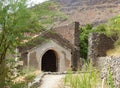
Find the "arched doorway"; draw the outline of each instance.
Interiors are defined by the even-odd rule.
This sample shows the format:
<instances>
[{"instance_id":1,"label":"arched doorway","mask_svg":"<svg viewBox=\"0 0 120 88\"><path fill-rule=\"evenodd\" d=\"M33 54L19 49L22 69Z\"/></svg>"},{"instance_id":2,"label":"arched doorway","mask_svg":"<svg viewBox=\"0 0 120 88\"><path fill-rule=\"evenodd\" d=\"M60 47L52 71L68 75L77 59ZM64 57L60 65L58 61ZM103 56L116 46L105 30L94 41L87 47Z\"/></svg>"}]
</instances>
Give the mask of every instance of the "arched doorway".
<instances>
[{"instance_id":1,"label":"arched doorway","mask_svg":"<svg viewBox=\"0 0 120 88\"><path fill-rule=\"evenodd\" d=\"M51 50L49 50L43 55L42 59L41 70L46 72L50 71L51 72L56 72L57 70L57 59L55 51Z\"/></svg>"}]
</instances>

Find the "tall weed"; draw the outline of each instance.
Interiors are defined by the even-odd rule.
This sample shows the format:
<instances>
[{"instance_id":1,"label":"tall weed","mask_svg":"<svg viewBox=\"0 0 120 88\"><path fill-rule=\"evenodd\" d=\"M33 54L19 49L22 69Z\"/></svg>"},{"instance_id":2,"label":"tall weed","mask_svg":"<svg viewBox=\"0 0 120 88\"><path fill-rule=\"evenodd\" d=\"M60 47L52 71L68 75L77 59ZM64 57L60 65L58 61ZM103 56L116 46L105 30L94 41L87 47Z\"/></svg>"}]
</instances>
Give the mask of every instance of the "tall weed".
<instances>
[{"instance_id":1,"label":"tall weed","mask_svg":"<svg viewBox=\"0 0 120 88\"><path fill-rule=\"evenodd\" d=\"M76 72L76 74L72 74L72 71L68 71L68 74L66 75L64 80L65 86L69 86L71 88L96 88L97 84L99 81L98 76L99 78L99 73L94 67L93 69L92 63L90 63L85 65L84 65L82 69L82 71L81 71Z\"/></svg>"}]
</instances>

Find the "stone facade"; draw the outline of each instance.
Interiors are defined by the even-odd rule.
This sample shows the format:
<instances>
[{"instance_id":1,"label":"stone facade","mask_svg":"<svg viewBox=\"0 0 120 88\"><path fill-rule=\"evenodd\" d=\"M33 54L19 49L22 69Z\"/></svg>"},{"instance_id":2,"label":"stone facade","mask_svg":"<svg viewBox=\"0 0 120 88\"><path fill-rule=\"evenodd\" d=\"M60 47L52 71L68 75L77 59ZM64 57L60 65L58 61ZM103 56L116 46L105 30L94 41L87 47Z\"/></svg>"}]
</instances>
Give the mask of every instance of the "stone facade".
<instances>
[{"instance_id":1,"label":"stone facade","mask_svg":"<svg viewBox=\"0 0 120 88\"><path fill-rule=\"evenodd\" d=\"M75 37L75 33L76 29L75 30L75 24L76 24L76 27L78 25L80 24L76 23L73 24L74 23L67 25L63 26L53 29L54 30L58 33L63 36L63 38L67 40L72 44L76 43L75 42L75 39L74 41ZM78 27L79 27L80 26L78 26ZM74 30L73 31L73 29L74 29ZM79 30L78 29L78 31L79 31Z\"/></svg>"},{"instance_id":2,"label":"stone facade","mask_svg":"<svg viewBox=\"0 0 120 88\"><path fill-rule=\"evenodd\" d=\"M42 33L32 40L31 41L33 44L26 43L26 46L21 46L20 45L19 50L21 54L21 58L23 59L25 65L29 67L33 67L39 69L43 71L62 72L68 70L66 69L71 69L76 70L78 68L79 56L80 56L79 53L79 24L80 23L76 22L69 25L53 29L51 30L53 31L46 31Z\"/></svg>"},{"instance_id":3,"label":"stone facade","mask_svg":"<svg viewBox=\"0 0 120 88\"><path fill-rule=\"evenodd\" d=\"M71 59L70 61L71 55L71 51L66 49L65 49L55 42L51 40L49 42L41 45L32 49L29 51L28 56L29 57L28 60L28 64L29 66L33 66L33 64L30 63L34 63L35 64L34 67L35 67L38 62L40 64L37 65L40 70L41 70L41 68L42 62L41 64L42 60L42 56L49 50L54 50L55 53L56 51L57 59L56 57L57 61L55 62L59 62L56 64L58 65L56 70L59 71L64 71L71 66L70 65L71 61L70 63ZM36 56L36 58L34 58L35 59L37 60L36 63L33 62L34 60L33 61L33 57L35 57ZM66 59L68 62L67 63L69 64L65 64ZM36 52L36 55L34 55L32 54L34 53ZM65 54L62 53L63 51L64 53Z\"/></svg>"},{"instance_id":4,"label":"stone facade","mask_svg":"<svg viewBox=\"0 0 120 88\"><path fill-rule=\"evenodd\" d=\"M106 35L98 33L91 33L89 36L88 42L89 42L88 54L88 58L93 60L94 65L97 65L97 58L99 57L103 57L107 55L107 53L106 55L107 51L114 48L114 40L111 38L106 36Z\"/></svg>"},{"instance_id":5,"label":"stone facade","mask_svg":"<svg viewBox=\"0 0 120 88\"><path fill-rule=\"evenodd\" d=\"M57 33L60 33L63 37L64 38L69 41L69 42L75 46L72 50L72 65L71 66L73 70L77 70L78 67L80 67L80 60L79 62L80 58L79 60L80 56L80 49L79 45L80 47L79 38L80 32L79 27L79 23L77 22L73 23L75 24L70 24L65 26L59 27L56 29L55 29Z\"/></svg>"}]
</instances>

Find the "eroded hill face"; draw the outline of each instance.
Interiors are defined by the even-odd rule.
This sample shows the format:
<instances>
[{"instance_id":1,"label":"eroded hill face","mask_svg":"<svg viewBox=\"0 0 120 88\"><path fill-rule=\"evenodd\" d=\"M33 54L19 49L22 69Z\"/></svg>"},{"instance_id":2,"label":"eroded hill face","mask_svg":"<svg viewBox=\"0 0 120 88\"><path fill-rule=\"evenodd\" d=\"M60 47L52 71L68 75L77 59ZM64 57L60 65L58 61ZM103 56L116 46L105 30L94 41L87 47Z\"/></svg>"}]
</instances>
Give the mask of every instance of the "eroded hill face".
<instances>
[{"instance_id":1,"label":"eroded hill face","mask_svg":"<svg viewBox=\"0 0 120 88\"><path fill-rule=\"evenodd\" d=\"M82 5L80 6L85 5L95 5L109 3L116 3L114 4L120 3L120 0L54 0L57 1L67 6L75 6Z\"/></svg>"},{"instance_id":2,"label":"eroded hill face","mask_svg":"<svg viewBox=\"0 0 120 88\"><path fill-rule=\"evenodd\" d=\"M60 21L56 23L60 25L57 26L65 25L70 23L74 21L79 21L81 25L90 24L92 24L96 26L96 25L107 22L110 19L119 14L120 14L120 0L53 0L59 2L62 6L60 10L61 11L65 13L68 17L68 20L64 21L60 22L62 21Z\"/></svg>"}]
</instances>

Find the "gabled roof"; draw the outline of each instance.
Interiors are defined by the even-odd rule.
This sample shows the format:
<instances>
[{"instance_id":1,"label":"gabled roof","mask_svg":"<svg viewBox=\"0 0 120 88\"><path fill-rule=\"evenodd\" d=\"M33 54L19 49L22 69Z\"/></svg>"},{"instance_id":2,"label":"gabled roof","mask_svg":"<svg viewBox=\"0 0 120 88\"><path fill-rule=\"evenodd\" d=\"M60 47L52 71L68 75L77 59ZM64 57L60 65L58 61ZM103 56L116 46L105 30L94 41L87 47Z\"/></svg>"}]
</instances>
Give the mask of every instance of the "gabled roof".
<instances>
[{"instance_id":1,"label":"gabled roof","mask_svg":"<svg viewBox=\"0 0 120 88\"><path fill-rule=\"evenodd\" d=\"M34 38L22 46L20 46L18 47L20 52L23 53L24 53L33 48L37 46L38 45L40 45L44 43L50 41L48 40L53 40L54 41L63 47L69 49L73 49L74 47L74 45L69 42L69 41L62 37L63 36L55 32L51 31L45 31L40 34L35 38Z\"/></svg>"}]
</instances>

